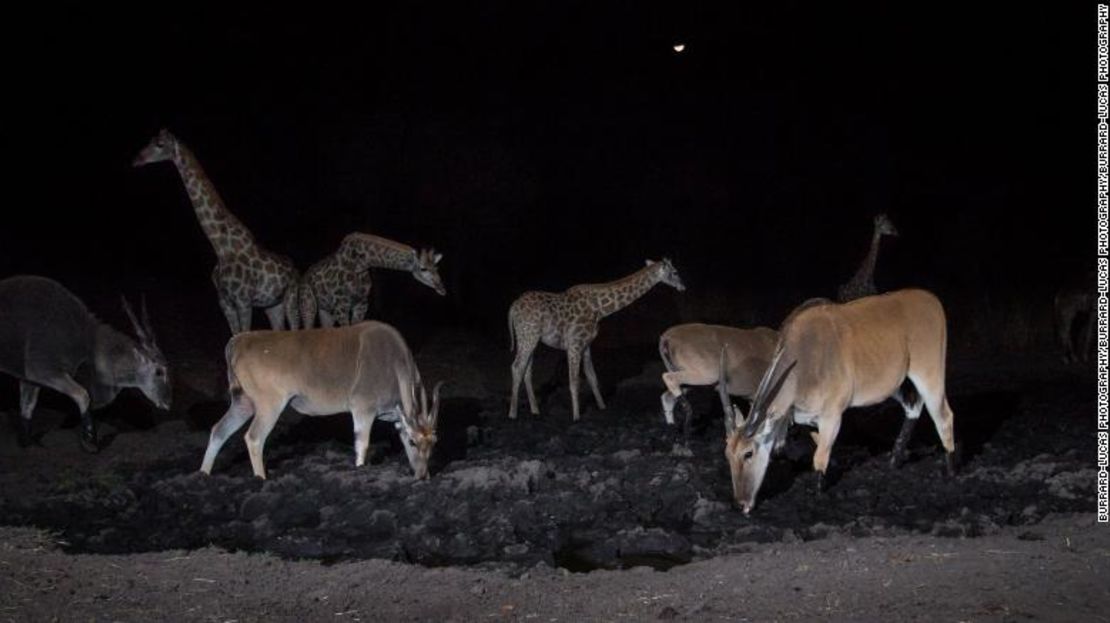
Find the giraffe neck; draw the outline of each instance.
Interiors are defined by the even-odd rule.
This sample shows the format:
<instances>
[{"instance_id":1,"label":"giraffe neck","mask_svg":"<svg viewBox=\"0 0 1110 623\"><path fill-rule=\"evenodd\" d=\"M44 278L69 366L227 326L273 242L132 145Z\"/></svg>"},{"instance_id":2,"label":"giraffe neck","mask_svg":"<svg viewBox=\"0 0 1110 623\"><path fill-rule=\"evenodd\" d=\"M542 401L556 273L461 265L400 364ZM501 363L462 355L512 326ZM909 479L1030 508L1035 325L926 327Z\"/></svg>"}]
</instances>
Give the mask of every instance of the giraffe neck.
<instances>
[{"instance_id":1,"label":"giraffe neck","mask_svg":"<svg viewBox=\"0 0 1110 623\"><path fill-rule=\"evenodd\" d=\"M871 245L869 251L857 273L857 281L871 282L873 278L873 275L877 262L882 234L876 226L873 235Z\"/></svg>"},{"instance_id":2,"label":"giraffe neck","mask_svg":"<svg viewBox=\"0 0 1110 623\"><path fill-rule=\"evenodd\" d=\"M588 287L587 291L591 293L595 301L596 308L602 317L610 315L626 307L649 291L659 280L659 267L656 263L645 267L635 273L621 279L611 282Z\"/></svg>"},{"instance_id":3,"label":"giraffe neck","mask_svg":"<svg viewBox=\"0 0 1110 623\"><path fill-rule=\"evenodd\" d=\"M373 267L407 271L411 271L416 260L416 251L410 246L384 238L367 234L358 233L348 235L343 241L341 253L352 260L359 272ZM355 251L362 252L356 255Z\"/></svg>"},{"instance_id":4,"label":"giraffe neck","mask_svg":"<svg viewBox=\"0 0 1110 623\"><path fill-rule=\"evenodd\" d=\"M183 143L177 142L174 150L173 161L185 187L200 225L213 247L218 257L222 259L241 252L245 244L253 244L253 235L225 206L220 196L193 153Z\"/></svg>"}]
</instances>

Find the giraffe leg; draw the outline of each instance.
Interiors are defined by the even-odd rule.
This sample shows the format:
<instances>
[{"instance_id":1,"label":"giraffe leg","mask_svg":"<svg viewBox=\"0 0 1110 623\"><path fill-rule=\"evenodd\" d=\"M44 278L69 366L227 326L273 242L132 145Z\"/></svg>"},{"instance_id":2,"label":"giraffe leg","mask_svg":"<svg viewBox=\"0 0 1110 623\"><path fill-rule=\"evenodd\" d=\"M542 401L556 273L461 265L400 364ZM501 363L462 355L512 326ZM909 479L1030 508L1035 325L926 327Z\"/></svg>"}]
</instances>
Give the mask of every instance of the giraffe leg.
<instances>
[{"instance_id":1,"label":"giraffe leg","mask_svg":"<svg viewBox=\"0 0 1110 623\"><path fill-rule=\"evenodd\" d=\"M351 312L351 324L356 324L364 320L368 314L369 303L365 301L362 301L353 305Z\"/></svg>"},{"instance_id":2,"label":"giraffe leg","mask_svg":"<svg viewBox=\"0 0 1110 623\"><path fill-rule=\"evenodd\" d=\"M318 309L318 314L321 328L330 328L335 326L335 321L332 314L322 309Z\"/></svg>"},{"instance_id":3,"label":"giraffe leg","mask_svg":"<svg viewBox=\"0 0 1110 623\"><path fill-rule=\"evenodd\" d=\"M286 310L283 304L278 304L265 310L271 329L278 331L285 330L285 322Z\"/></svg>"},{"instance_id":4,"label":"giraffe leg","mask_svg":"<svg viewBox=\"0 0 1110 623\"><path fill-rule=\"evenodd\" d=\"M517 348L511 370L512 375L511 399L509 413L509 419L516 419L519 394L519 388L526 369L530 366L536 346L538 345L539 337L538 333L534 334L525 330L517 331ZM538 410L534 402L530 405L534 414L538 414Z\"/></svg>"},{"instance_id":5,"label":"giraffe leg","mask_svg":"<svg viewBox=\"0 0 1110 623\"><path fill-rule=\"evenodd\" d=\"M252 308L249 304L239 303L237 306L237 313L239 320L239 326L240 332L247 332L251 330L252 320Z\"/></svg>"},{"instance_id":6,"label":"giraffe leg","mask_svg":"<svg viewBox=\"0 0 1110 623\"><path fill-rule=\"evenodd\" d=\"M284 310L284 314L290 330L299 330L301 327L299 299L300 299L300 284L291 284L287 289L283 297L282 306Z\"/></svg>"},{"instance_id":7,"label":"giraffe leg","mask_svg":"<svg viewBox=\"0 0 1110 623\"><path fill-rule=\"evenodd\" d=\"M305 283L299 288L298 297L301 325L306 329L311 329L315 325L317 313L317 300L310 284Z\"/></svg>"},{"instance_id":8,"label":"giraffe leg","mask_svg":"<svg viewBox=\"0 0 1110 623\"><path fill-rule=\"evenodd\" d=\"M530 407L531 413L535 415L539 415L539 410L537 401L533 387L533 380L532 373L534 356L528 358L528 362L524 374L524 381Z\"/></svg>"},{"instance_id":9,"label":"giraffe leg","mask_svg":"<svg viewBox=\"0 0 1110 623\"><path fill-rule=\"evenodd\" d=\"M231 332L234 335L240 332L239 315L236 307L233 302L222 296L219 296L219 304L224 314Z\"/></svg>"},{"instance_id":10,"label":"giraffe leg","mask_svg":"<svg viewBox=\"0 0 1110 623\"><path fill-rule=\"evenodd\" d=\"M18 442L21 447L28 447L34 440L32 435L31 422L32 414L37 402L38 395L40 387L36 384L21 380L20 383L20 395L21 399L20 408L20 424Z\"/></svg>"},{"instance_id":11,"label":"giraffe leg","mask_svg":"<svg viewBox=\"0 0 1110 623\"><path fill-rule=\"evenodd\" d=\"M351 322L351 308L344 306L335 310L335 319L338 326L348 326Z\"/></svg>"},{"instance_id":12,"label":"giraffe leg","mask_svg":"<svg viewBox=\"0 0 1110 623\"><path fill-rule=\"evenodd\" d=\"M577 344L568 344L567 349L569 384L572 407L572 415L573 421L578 421L580 417L578 394L578 389L580 377L580 370L582 354L582 346Z\"/></svg>"},{"instance_id":13,"label":"giraffe leg","mask_svg":"<svg viewBox=\"0 0 1110 623\"><path fill-rule=\"evenodd\" d=\"M597 377L593 365L591 351L589 345L584 349L583 362L583 368L585 375L594 395L596 403L601 410L606 409L598 384Z\"/></svg>"}]
</instances>

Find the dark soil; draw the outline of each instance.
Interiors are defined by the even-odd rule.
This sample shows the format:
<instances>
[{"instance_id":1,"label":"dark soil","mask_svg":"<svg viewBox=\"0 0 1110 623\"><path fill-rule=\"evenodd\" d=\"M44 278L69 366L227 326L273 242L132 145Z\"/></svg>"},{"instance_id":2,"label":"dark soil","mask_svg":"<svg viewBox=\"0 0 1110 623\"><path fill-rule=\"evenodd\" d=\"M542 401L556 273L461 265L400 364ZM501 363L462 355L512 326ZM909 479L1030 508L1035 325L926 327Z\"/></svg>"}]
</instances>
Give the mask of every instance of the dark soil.
<instances>
[{"instance_id":1,"label":"dark soil","mask_svg":"<svg viewBox=\"0 0 1110 623\"><path fill-rule=\"evenodd\" d=\"M420 357L428 378L459 378L443 402L440 439L430 481L415 481L390 426L375 426L372 464L354 469L349 416L307 418L287 411L266 445L267 482L253 478L240 436L229 441L209 478L197 472L210 424L223 413L223 401L193 401L184 414L154 421L141 399L126 399L100 417L119 436L97 458L72 453L73 432L62 427L65 402L53 404L59 411L35 419L49 447L4 450L0 525L36 527L58 533L68 553L122 554L215 547L329 562L376 558L435 566L475 565L518 570L541 564L577 572L648 565L659 570L744 549L750 543L810 541L824 538L911 535L978 538L1014 526L1034 528L1049 513L1090 512L1094 507L1093 394L1087 379L1059 370L982 374L975 365L954 366L949 383L963 463L958 477L946 478L935 430L924 415L910 446L911 458L897 470L886 460L903 415L894 402L849 412L833 453L832 488L818 497L811 468L812 446L805 429L796 426L786 450L772 463L756 509L747 518L731 504L718 405L711 390L690 392L697 418L688 441L659 414L659 367L641 352L615 349L597 354L599 370L641 370L634 376L606 389L609 410L587 409L580 422L571 423L561 360L548 356L542 415L506 420L506 391L493 391L508 365L467 357L482 345L454 336L430 343Z\"/></svg>"}]
</instances>

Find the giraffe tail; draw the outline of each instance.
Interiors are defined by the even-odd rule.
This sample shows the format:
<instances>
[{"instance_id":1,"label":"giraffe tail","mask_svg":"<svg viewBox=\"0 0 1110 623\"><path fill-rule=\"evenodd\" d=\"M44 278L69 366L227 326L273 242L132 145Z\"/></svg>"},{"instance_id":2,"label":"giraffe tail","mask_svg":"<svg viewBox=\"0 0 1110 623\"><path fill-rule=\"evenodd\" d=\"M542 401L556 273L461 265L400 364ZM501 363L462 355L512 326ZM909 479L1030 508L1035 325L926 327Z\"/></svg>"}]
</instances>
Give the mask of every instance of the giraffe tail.
<instances>
[{"instance_id":1,"label":"giraffe tail","mask_svg":"<svg viewBox=\"0 0 1110 623\"><path fill-rule=\"evenodd\" d=\"M508 323L510 342L510 352L514 352L516 348L515 343L515 326L514 317L515 305L510 308L508 316Z\"/></svg>"}]
</instances>

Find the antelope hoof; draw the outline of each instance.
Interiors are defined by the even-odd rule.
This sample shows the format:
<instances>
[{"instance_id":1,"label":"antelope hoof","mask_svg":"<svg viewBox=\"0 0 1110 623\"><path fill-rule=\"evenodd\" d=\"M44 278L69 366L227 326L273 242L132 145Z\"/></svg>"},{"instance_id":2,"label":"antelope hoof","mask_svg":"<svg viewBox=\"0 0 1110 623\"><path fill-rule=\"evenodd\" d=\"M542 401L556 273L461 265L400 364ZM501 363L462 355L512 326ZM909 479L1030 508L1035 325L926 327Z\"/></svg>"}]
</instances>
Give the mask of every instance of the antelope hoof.
<instances>
[{"instance_id":1,"label":"antelope hoof","mask_svg":"<svg viewBox=\"0 0 1110 623\"><path fill-rule=\"evenodd\" d=\"M21 418L18 433L18 445L22 448L27 448L35 441L31 433L31 428L30 421L22 419Z\"/></svg>"},{"instance_id":2,"label":"antelope hoof","mask_svg":"<svg viewBox=\"0 0 1110 623\"><path fill-rule=\"evenodd\" d=\"M955 451L946 453L946 473L948 477L956 477L958 470L958 463Z\"/></svg>"},{"instance_id":3,"label":"antelope hoof","mask_svg":"<svg viewBox=\"0 0 1110 623\"><path fill-rule=\"evenodd\" d=\"M818 496L822 496L825 492L827 486L826 483L825 472L820 472L820 470L817 474L816 488L816 492Z\"/></svg>"},{"instance_id":4,"label":"antelope hoof","mask_svg":"<svg viewBox=\"0 0 1110 623\"><path fill-rule=\"evenodd\" d=\"M81 446L84 451L91 454L96 454L101 450L97 440L95 432L90 432L86 431L82 433L80 440Z\"/></svg>"},{"instance_id":5,"label":"antelope hoof","mask_svg":"<svg viewBox=\"0 0 1110 623\"><path fill-rule=\"evenodd\" d=\"M905 459L905 454L897 451L893 451L889 461L889 465L891 469L896 469L900 467L904 463Z\"/></svg>"}]
</instances>

